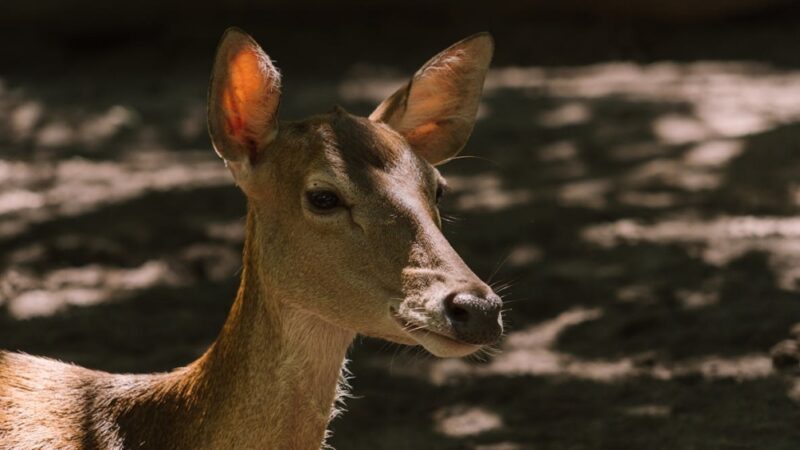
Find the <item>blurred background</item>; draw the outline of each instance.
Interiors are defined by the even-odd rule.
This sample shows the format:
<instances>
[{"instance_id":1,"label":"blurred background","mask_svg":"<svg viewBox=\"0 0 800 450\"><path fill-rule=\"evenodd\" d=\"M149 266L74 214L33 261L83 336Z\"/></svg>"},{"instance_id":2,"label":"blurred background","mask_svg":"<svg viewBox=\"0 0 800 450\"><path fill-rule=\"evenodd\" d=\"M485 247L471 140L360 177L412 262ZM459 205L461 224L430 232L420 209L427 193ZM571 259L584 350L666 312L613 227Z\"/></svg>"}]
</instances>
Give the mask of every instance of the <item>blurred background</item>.
<instances>
[{"instance_id":1,"label":"blurred background","mask_svg":"<svg viewBox=\"0 0 800 450\"><path fill-rule=\"evenodd\" d=\"M478 157L454 161L442 169L453 189L442 209L453 218L444 231L476 273L498 285L508 301L510 332L494 357L484 361L437 360L420 352L360 338L352 350L353 394L347 413L333 422L333 446L342 449L634 449L745 448L796 449L800 444L800 383L796 377L800 306L800 8L794 2L774 0L644 1L605 0L456 2L342 0L191 2L140 0L133 2L36 0L4 3L0 15L0 348L46 355L98 369L139 372L171 369L197 358L217 335L235 293L243 235L244 200L211 148L205 126L206 86L217 40L226 26L237 25L252 33L283 71L282 119L297 119L341 104L354 113L367 114L431 56L461 38L486 29L494 34L497 48L475 131L464 153Z\"/></svg>"}]
</instances>

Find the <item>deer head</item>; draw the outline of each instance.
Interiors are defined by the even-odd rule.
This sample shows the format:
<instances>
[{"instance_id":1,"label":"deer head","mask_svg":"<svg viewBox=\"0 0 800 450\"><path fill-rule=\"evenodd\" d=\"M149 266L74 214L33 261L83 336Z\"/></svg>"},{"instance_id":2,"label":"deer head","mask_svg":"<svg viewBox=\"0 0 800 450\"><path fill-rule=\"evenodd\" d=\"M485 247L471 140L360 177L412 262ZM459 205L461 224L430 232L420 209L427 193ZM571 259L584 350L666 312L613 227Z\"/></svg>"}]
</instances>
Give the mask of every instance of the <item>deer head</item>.
<instances>
[{"instance_id":1,"label":"deer head","mask_svg":"<svg viewBox=\"0 0 800 450\"><path fill-rule=\"evenodd\" d=\"M209 95L209 126L213 144L248 198L253 230L249 238L263 285L288 308L297 308L340 327L403 344L420 345L439 357L464 356L496 341L502 332L500 298L467 267L442 234L438 204L445 182L436 167L460 153L473 128L484 80L494 48L489 34L479 34L456 43L427 62L404 86L380 104L368 118L353 116L337 106L332 112L293 122L277 121L280 93L280 74L256 42L237 28L224 34L215 61Z\"/></svg>"}]
</instances>

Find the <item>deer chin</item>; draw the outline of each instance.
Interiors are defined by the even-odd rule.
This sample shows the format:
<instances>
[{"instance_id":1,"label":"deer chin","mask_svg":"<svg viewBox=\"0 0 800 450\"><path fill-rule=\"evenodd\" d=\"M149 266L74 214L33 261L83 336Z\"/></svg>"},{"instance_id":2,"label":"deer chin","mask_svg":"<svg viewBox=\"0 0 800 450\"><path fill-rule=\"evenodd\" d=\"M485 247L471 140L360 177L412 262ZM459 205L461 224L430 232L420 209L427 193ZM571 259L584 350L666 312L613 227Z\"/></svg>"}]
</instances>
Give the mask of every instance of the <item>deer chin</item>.
<instances>
[{"instance_id":1,"label":"deer chin","mask_svg":"<svg viewBox=\"0 0 800 450\"><path fill-rule=\"evenodd\" d=\"M473 344L466 343L432 330L426 326L418 325L407 320L400 316L396 311L392 311L391 314L394 320L407 336L413 340L413 344L420 345L433 355L442 358L455 358L464 357L474 353L482 348L482 346Z\"/></svg>"},{"instance_id":2,"label":"deer chin","mask_svg":"<svg viewBox=\"0 0 800 450\"><path fill-rule=\"evenodd\" d=\"M416 342L432 354L441 358L458 358L467 356L474 353L482 348L482 346L464 343L432 331L425 329L421 329L410 333Z\"/></svg>"}]
</instances>

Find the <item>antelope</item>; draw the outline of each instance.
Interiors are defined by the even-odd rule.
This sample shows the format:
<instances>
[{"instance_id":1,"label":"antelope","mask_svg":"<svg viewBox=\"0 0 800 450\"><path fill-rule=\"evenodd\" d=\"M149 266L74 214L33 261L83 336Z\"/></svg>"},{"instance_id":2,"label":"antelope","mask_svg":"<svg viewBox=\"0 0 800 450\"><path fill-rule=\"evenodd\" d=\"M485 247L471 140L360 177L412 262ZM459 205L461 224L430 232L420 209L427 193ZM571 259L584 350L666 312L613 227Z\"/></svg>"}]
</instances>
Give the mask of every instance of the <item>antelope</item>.
<instances>
[{"instance_id":1,"label":"antelope","mask_svg":"<svg viewBox=\"0 0 800 450\"><path fill-rule=\"evenodd\" d=\"M208 123L212 144L248 200L242 273L237 296L218 338L198 360L170 372L150 374L112 374L20 353L0 352L0 449L152 448L157 449L318 449L324 445L329 422L334 413L347 351L357 333L407 345L419 345L438 357L463 357L497 341L502 333L501 299L469 269L442 234L438 202L446 183L435 167L455 157L465 145L474 125L484 80L493 52L493 41L486 32L462 40L430 59L406 84L381 103L368 117L357 117L336 106L331 112L296 121L278 121L281 78L269 57L249 35L233 27L223 34L215 58L208 97Z\"/></svg>"}]
</instances>

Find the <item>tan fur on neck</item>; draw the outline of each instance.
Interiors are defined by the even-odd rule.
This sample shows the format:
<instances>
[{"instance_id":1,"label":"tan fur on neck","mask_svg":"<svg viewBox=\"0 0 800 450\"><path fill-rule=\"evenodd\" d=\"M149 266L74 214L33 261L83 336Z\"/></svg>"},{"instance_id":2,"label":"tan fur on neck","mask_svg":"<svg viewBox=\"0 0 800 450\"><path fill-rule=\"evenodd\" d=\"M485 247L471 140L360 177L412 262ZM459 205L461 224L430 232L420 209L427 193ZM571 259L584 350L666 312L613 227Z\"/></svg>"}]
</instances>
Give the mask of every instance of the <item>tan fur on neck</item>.
<instances>
[{"instance_id":1,"label":"tan fur on neck","mask_svg":"<svg viewBox=\"0 0 800 450\"><path fill-rule=\"evenodd\" d=\"M248 241L241 284L236 300L219 338L203 356L192 364L169 373L146 375L114 375L82 368L47 359L0 352L0 448L143 448L176 449L220 448L316 449L324 438L337 393L337 387L346 351L354 336L354 332L336 327L291 305L291 300L270 297L269 288L262 283L254 263L259 257L258 250ZM255 221L251 212L248 218L249 236L257 235ZM282 315L272 311L284 308Z\"/></svg>"}]
</instances>

